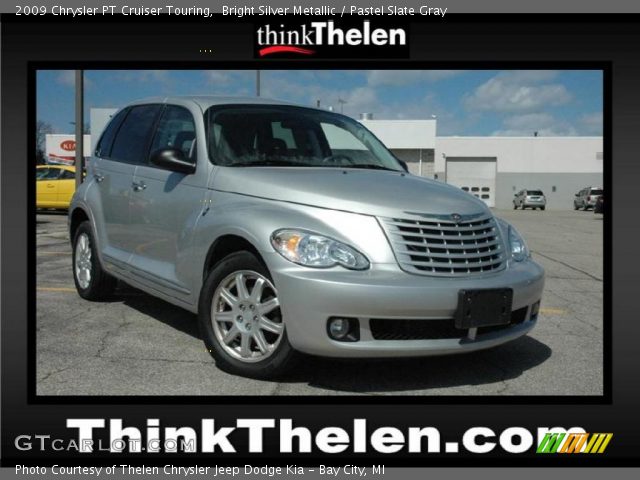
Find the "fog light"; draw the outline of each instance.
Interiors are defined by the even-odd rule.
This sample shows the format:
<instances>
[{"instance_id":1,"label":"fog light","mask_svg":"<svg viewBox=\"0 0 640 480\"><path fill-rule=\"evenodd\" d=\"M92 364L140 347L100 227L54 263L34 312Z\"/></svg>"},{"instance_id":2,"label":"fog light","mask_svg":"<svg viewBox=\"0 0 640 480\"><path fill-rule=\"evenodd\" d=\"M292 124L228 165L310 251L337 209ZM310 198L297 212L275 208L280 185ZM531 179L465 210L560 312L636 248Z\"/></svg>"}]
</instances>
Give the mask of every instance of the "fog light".
<instances>
[{"instance_id":1,"label":"fog light","mask_svg":"<svg viewBox=\"0 0 640 480\"><path fill-rule=\"evenodd\" d=\"M540 301L534 303L531 308L531 312L530 319L532 320L536 320L538 316L540 304Z\"/></svg>"},{"instance_id":2,"label":"fog light","mask_svg":"<svg viewBox=\"0 0 640 480\"><path fill-rule=\"evenodd\" d=\"M351 342L359 340L359 324L358 320L354 318L333 317L328 320L327 329L329 337L338 341L349 341Z\"/></svg>"}]
</instances>

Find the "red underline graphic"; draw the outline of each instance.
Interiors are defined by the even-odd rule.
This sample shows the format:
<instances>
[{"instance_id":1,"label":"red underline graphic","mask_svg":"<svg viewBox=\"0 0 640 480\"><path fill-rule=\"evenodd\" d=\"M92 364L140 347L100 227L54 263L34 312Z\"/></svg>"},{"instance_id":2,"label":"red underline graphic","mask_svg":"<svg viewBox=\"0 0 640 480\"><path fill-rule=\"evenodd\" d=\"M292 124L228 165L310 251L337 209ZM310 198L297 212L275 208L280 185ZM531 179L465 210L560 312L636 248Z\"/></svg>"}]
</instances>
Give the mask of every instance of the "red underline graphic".
<instances>
[{"instance_id":1,"label":"red underline graphic","mask_svg":"<svg viewBox=\"0 0 640 480\"><path fill-rule=\"evenodd\" d=\"M316 52L313 50L292 46L281 46L272 46L260 49L259 54L261 57L272 54L285 52L292 53L296 53L306 55L311 55Z\"/></svg>"}]
</instances>

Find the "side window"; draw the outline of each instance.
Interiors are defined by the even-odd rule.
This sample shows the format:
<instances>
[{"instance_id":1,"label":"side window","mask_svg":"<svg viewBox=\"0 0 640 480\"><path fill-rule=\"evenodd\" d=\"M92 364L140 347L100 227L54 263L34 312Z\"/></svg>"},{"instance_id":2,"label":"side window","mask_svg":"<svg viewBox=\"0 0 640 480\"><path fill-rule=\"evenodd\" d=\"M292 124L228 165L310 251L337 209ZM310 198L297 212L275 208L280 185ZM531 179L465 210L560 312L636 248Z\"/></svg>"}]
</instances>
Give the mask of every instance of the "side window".
<instances>
[{"instance_id":1,"label":"side window","mask_svg":"<svg viewBox=\"0 0 640 480\"><path fill-rule=\"evenodd\" d=\"M67 180L71 179L75 179L75 173L71 171L67 170L64 170L60 178L63 179Z\"/></svg>"},{"instance_id":2,"label":"side window","mask_svg":"<svg viewBox=\"0 0 640 480\"><path fill-rule=\"evenodd\" d=\"M41 179L50 180L54 180L59 179L61 172L61 168L51 167L48 170L47 174L42 177L41 178Z\"/></svg>"},{"instance_id":3,"label":"side window","mask_svg":"<svg viewBox=\"0 0 640 480\"><path fill-rule=\"evenodd\" d=\"M49 171L49 168L40 168L36 170L36 179L39 180L45 178Z\"/></svg>"},{"instance_id":4,"label":"side window","mask_svg":"<svg viewBox=\"0 0 640 480\"><path fill-rule=\"evenodd\" d=\"M99 141L96 147L95 156L103 158L109 158L114 138L129 109L124 109L119 112L112 118L103 132Z\"/></svg>"},{"instance_id":5,"label":"side window","mask_svg":"<svg viewBox=\"0 0 640 480\"><path fill-rule=\"evenodd\" d=\"M151 153L164 148L176 148L182 150L186 158L195 163L195 122L189 110L183 107L172 105L167 105L159 121L150 150Z\"/></svg>"},{"instance_id":6,"label":"side window","mask_svg":"<svg viewBox=\"0 0 640 480\"><path fill-rule=\"evenodd\" d=\"M281 140L285 144L287 149L291 150L296 148L295 140L291 128L285 127L282 124L282 122L271 122L272 134L273 140Z\"/></svg>"},{"instance_id":7,"label":"side window","mask_svg":"<svg viewBox=\"0 0 640 480\"><path fill-rule=\"evenodd\" d=\"M132 107L120 127L114 140L109 157L115 160L130 163L143 163L145 159L149 137L151 133L155 119L160 109L160 105L141 105Z\"/></svg>"}]
</instances>

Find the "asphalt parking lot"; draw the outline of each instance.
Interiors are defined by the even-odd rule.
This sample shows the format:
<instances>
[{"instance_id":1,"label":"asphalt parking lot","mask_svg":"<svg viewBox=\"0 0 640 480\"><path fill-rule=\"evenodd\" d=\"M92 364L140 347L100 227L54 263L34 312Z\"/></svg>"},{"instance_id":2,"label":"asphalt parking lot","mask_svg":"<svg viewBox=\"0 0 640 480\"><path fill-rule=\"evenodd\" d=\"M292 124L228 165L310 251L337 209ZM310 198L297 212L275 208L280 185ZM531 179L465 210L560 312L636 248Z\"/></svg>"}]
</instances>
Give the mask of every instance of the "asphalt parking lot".
<instances>
[{"instance_id":1,"label":"asphalt parking lot","mask_svg":"<svg viewBox=\"0 0 640 480\"><path fill-rule=\"evenodd\" d=\"M526 238L535 258L546 270L546 284L538 326L527 336L490 350L455 356L394 360L335 360L304 357L297 368L278 382L252 380L230 375L217 369L200 338L195 315L121 284L117 297L107 303L92 303L81 299L75 292L71 268L71 251L66 230L66 213L38 213L37 218L37 395L460 395L601 395L603 388L603 227L602 216L589 211L523 211L503 210L495 213L513 223Z\"/></svg>"}]
</instances>

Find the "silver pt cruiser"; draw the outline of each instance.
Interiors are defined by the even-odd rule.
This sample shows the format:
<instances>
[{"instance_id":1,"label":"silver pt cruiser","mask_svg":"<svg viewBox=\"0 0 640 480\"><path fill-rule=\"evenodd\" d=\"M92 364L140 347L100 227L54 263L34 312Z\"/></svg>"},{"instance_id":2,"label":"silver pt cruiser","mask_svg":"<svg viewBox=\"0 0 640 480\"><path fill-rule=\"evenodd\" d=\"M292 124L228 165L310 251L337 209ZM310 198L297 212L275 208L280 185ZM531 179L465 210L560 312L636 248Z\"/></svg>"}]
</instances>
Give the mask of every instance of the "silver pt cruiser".
<instances>
[{"instance_id":1,"label":"silver pt cruiser","mask_svg":"<svg viewBox=\"0 0 640 480\"><path fill-rule=\"evenodd\" d=\"M101 300L112 294L117 279L197 314L204 343L220 367L246 376L269 377L291 365L296 352L339 357L390 357L460 353L491 347L525 335L536 323L544 282L544 270L532 260L525 242L513 226L494 216L482 201L452 186L412 175L369 130L351 118L331 112L267 100L211 97L172 97L138 101L119 111L106 127L89 162L86 180L74 195L69 216L74 278L79 295L88 300Z\"/></svg>"}]
</instances>

